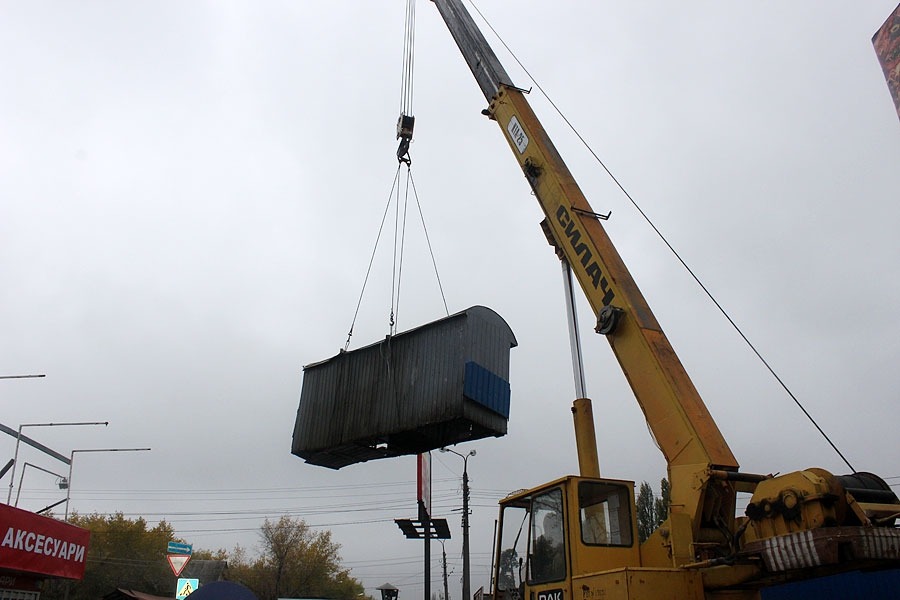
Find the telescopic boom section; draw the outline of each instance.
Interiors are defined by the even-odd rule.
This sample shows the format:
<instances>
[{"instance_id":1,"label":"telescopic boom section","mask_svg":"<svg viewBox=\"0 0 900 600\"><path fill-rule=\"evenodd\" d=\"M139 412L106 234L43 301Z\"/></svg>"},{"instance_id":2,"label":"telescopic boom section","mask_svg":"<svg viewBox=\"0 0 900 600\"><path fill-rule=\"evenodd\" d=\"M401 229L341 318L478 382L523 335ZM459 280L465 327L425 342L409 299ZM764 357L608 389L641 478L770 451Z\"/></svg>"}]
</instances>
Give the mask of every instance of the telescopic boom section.
<instances>
[{"instance_id":1,"label":"telescopic boom section","mask_svg":"<svg viewBox=\"0 0 900 600\"><path fill-rule=\"evenodd\" d=\"M487 114L497 121L536 195L543 211L552 241L569 262L598 319L598 331L605 333L640 405L671 470L683 467L697 474L709 468L737 470L737 462L640 291L588 202L520 90L512 85L509 77L460 0L433 0L436 5L490 105Z\"/></svg>"}]
</instances>

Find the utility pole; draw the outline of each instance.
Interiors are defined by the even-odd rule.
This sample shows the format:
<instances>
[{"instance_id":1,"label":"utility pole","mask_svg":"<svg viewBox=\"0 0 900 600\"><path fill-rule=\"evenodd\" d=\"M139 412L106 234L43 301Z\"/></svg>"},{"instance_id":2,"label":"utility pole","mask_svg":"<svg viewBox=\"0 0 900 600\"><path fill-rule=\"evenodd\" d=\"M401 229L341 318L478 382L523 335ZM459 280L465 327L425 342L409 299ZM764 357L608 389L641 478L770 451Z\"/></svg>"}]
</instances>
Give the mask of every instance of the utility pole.
<instances>
[{"instance_id":1,"label":"utility pole","mask_svg":"<svg viewBox=\"0 0 900 600\"><path fill-rule=\"evenodd\" d=\"M469 533L469 482L467 470L467 459L477 453L474 449L465 455L448 448L440 448L440 452L449 452L462 458L464 462L463 477L463 506L462 510L463 544L463 561L462 600L471 600L470 570Z\"/></svg>"},{"instance_id":2,"label":"utility pole","mask_svg":"<svg viewBox=\"0 0 900 600\"><path fill-rule=\"evenodd\" d=\"M448 580L447 563L446 552L444 544L442 539L441 543L442 547L443 571L444 597L444 600L449 600Z\"/></svg>"},{"instance_id":3,"label":"utility pole","mask_svg":"<svg viewBox=\"0 0 900 600\"><path fill-rule=\"evenodd\" d=\"M424 540L424 596L426 600L431 600L431 557L430 553L431 525L430 516L423 501L419 501L419 516L424 528L423 536Z\"/></svg>"},{"instance_id":4,"label":"utility pole","mask_svg":"<svg viewBox=\"0 0 900 600\"><path fill-rule=\"evenodd\" d=\"M463 483L463 512L462 516L463 538L463 600L471 600L470 577L470 561L469 538L469 481L466 466L464 460ZM472 454L475 454L473 449Z\"/></svg>"}]
</instances>

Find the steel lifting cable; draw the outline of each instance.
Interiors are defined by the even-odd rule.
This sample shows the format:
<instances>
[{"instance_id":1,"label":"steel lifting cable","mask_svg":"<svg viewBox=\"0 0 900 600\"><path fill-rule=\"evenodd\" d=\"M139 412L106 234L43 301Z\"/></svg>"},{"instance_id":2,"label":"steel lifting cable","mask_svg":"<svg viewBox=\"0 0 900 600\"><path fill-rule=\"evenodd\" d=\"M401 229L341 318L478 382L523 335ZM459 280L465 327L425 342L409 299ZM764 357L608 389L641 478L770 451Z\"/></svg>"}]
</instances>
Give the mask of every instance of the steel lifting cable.
<instances>
[{"instance_id":1,"label":"steel lifting cable","mask_svg":"<svg viewBox=\"0 0 900 600\"><path fill-rule=\"evenodd\" d=\"M403 58L402 64L400 114L412 115L414 59L415 25L415 0L407 0L404 27Z\"/></svg>"},{"instance_id":2,"label":"steel lifting cable","mask_svg":"<svg viewBox=\"0 0 900 600\"><path fill-rule=\"evenodd\" d=\"M400 140L396 155L399 161L409 164L410 160L408 152L412 139L415 119L412 113L413 87L415 27L415 0L407 0L404 29L403 58L402 64L401 85L400 115L398 119L396 137Z\"/></svg>"},{"instance_id":3,"label":"steel lifting cable","mask_svg":"<svg viewBox=\"0 0 900 600\"><path fill-rule=\"evenodd\" d=\"M422 227L445 312L449 317L449 311L442 283L424 215L411 170L411 166L407 164L407 179L402 214L402 224L400 228L399 240L395 232L395 249L399 243L399 253L395 252L395 259L394 263L396 276L393 287L391 321L391 334L396 333L396 325L399 320L400 294L402 278L406 228L408 215L409 195L410 190L412 191L420 221ZM400 222L399 207L399 190L397 190L398 217L396 221Z\"/></svg>"},{"instance_id":4,"label":"steel lifting cable","mask_svg":"<svg viewBox=\"0 0 900 600\"><path fill-rule=\"evenodd\" d=\"M413 93L413 79L415 56L415 0L407 0L405 20L403 70L401 81L400 115L397 126L397 138L401 140L397 153L398 160L407 165L407 176L401 227L400 222L399 189L397 193L397 214L395 228L394 281L392 285L392 306L390 322L391 334L395 333L399 316L400 296L403 266L403 258L410 189L414 197L446 314L449 316L446 299L420 202L411 171L411 159L408 152L412 138L415 119L412 113ZM399 239L397 232L400 228ZM399 243L399 256L397 252Z\"/></svg>"},{"instance_id":5,"label":"steel lifting cable","mask_svg":"<svg viewBox=\"0 0 900 600\"><path fill-rule=\"evenodd\" d=\"M397 138L401 141L396 153L399 162L378 231L358 301L344 347L345 352L348 349L379 243L393 198L395 189L397 190L398 200L395 212L392 276L391 305L389 319L389 332L393 335L396 323L396 306L399 302L399 289L397 264L399 209L399 187L400 167L404 162L408 167L412 164L408 154L409 145L411 141L414 119L411 115L413 83L415 15L415 0L407 0L404 22L404 35L401 80L400 116L397 123Z\"/></svg>"},{"instance_id":6,"label":"steel lifting cable","mask_svg":"<svg viewBox=\"0 0 900 600\"><path fill-rule=\"evenodd\" d=\"M420 219L422 225L432 264L445 310L445 314L449 317L449 311L445 295L439 273L435 256L433 250L425 221L424 216L413 178L410 170L409 175L409 183L412 187Z\"/></svg>"},{"instance_id":7,"label":"steel lifting cable","mask_svg":"<svg viewBox=\"0 0 900 600\"><path fill-rule=\"evenodd\" d=\"M391 310L389 324L391 336L396 333L396 326L399 318L400 289L402 278L402 271L404 252L406 227L411 171L411 167L407 162L407 175L402 214L402 226L401 222L399 188L397 192L397 197L394 236L394 248L392 272L392 289Z\"/></svg>"},{"instance_id":8,"label":"steel lifting cable","mask_svg":"<svg viewBox=\"0 0 900 600\"><path fill-rule=\"evenodd\" d=\"M849 461L825 432L792 391L707 287L660 230L616 177L537 81L478 8L472 0L468 0L472 7L540 92L579 140L670 251L728 322L767 370L853 473L857 472Z\"/></svg>"},{"instance_id":9,"label":"steel lifting cable","mask_svg":"<svg viewBox=\"0 0 900 600\"><path fill-rule=\"evenodd\" d=\"M374 245L370 258L357 304L348 334L344 347L344 352L348 349L353 333L355 325L360 309L365 290L370 276L379 241L380 241L389 210L393 199L394 190L396 189L400 174L400 165L398 164L386 205L383 214Z\"/></svg>"},{"instance_id":10,"label":"steel lifting cable","mask_svg":"<svg viewBox=\"0 0 900 600\"><path fill-rule=\"evenodd\" d=\"M411 175L411 159L408 152L412 138L414 122L412 111L414 61L415 11L415 0L407 0L404 24L403 54L401 80L400 114L397 125L397 139L401 140L396 154L399 162L407 164L407 178L404 198L402 228L400 224L400 201L398 188L394 232L394 250L393 254L391 310L389 322L390 334L394 335L399 314L400 288L402 278L403 250L404 249L409 191L409 182Z\"/></svg>"},{"instance_id":11,"label":"steel lifting cable","mask_svg":"<svg viewBox=\"0 0 900 600\"><path fill-rule=\"evenodd\" d=\"M411 161L408 151L412 136L414 121L412 113L415 27L415 0L407 0L404 28L403 61L401 84L400 117L397 124L397 138L401 140L397 151L398 165L379 228L355 311L344 347L345 352L349 347L377 250L396 190L393 249L391 303L389 319L389 331L391 335L395 334L399 316L399 311L406 229L410 190L412 190L446 314L449 316L446 299L420 202L411 171ZM401 167L405 163L407 167L407 174L401 222L400 192L399 185Z\"/></svg>"}]
</instances>

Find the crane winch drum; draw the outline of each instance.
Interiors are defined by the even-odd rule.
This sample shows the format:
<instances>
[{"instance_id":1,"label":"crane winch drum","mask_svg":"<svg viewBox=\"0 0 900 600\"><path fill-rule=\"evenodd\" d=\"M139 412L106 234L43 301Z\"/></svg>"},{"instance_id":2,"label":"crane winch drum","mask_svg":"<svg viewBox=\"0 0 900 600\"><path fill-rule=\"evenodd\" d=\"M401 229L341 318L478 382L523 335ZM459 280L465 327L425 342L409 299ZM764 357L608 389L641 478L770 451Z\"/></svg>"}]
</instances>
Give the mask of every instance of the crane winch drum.
<instances>
[{"instance_id":1,"label":"crane winch drum","mask_svg":"<svg viewBox=\"0 0 900 600\"><path fill-rule=\"evenodd\" d=\"M513 332L502 317L488 307L476 306L420 327L387 337L381 341L304 367L302 391L293 434L292 453L313 464L336 469L369 460L415 454L466 441L506 435L510 404L509 363L510 349L518 345Z\"/></svg>"}]
</instances>

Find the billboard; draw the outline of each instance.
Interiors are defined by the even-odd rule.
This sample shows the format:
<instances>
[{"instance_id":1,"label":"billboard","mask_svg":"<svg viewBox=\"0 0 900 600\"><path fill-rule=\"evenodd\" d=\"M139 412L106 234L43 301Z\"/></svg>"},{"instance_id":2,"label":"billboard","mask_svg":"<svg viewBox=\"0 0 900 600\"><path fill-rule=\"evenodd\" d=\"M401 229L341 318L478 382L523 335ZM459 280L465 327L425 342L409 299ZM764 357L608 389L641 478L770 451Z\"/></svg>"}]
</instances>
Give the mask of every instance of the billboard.
<instances>
[{"instance_id":1,"label":"billboard","mask_svg":"<svg viewBox=\"0 0 900 600\"><path fill-rule=\"evenodd\" d=\"M880 63L899 117L900 117L900 4L871 39Z\"/></svg>"},{"instance_id":2,"label":"billboard","mask_svg":"<svg viewBox=\"0 0 900 600\"><path fill-rule=\"evenodd\" d=\"M89 530L0 503L0 570L27 573L81 580L84 574L90 535Z\"/></svg>"}]
</instances>

